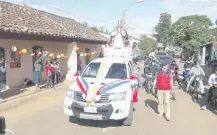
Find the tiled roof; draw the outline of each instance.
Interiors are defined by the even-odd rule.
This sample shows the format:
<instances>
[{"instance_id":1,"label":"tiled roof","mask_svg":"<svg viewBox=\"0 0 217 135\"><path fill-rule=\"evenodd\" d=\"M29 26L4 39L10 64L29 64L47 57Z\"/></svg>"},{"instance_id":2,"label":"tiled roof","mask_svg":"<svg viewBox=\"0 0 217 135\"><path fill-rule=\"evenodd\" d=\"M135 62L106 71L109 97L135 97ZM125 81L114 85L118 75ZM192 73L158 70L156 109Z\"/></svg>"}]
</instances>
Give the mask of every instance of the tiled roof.
<instances>
[{"instance_id":1,"label":"tiled roof","mask_svg":"<svg viewBox=\"0 0 217 135\"><path fill-rule=\"evenodd\" d=\"M22 33L38 35L43 35L59 37L65 37L75 39L81 39L89 41L104 42L108 41L107 40L107 39L99 33L84 25L78 22L73 19L68 18L59 16L49 13L32 8L31 7L18 5L6 2L0 1L0 31L10 32L15 33Z\"/></svg>"}]
</instances>

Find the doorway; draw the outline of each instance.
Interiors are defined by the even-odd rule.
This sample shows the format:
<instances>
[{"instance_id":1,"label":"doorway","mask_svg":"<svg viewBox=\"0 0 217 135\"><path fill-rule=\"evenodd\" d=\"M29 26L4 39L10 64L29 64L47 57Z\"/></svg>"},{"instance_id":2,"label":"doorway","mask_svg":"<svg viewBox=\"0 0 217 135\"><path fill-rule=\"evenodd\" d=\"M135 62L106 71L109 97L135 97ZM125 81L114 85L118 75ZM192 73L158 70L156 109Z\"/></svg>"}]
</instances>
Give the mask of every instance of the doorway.
<instances>
[{"instance_id":1,"label":"doorway","mask_svg":"<svg viewBox=\"0 0 217 135\"><path fill-rule=\"evenodd\" d=\"M85 60L86 63L84 64L88 65L90 62L90 55L86 55ZM90 49L88 48L86 48L85 51L85 53L89 54L90 53Z\"/></svg>"},{"instance_id":2,"label":"doorway","mask_svg":"<svg viewBox=\"0 0 217 135\"><path fill-rule=\"evenodd\" d=\"M0 47L0 57L4 59L4 63L5 63L5 50L4 48ZM6 79L7 81L6 76L6 71L4 74L4 84L6 84ZM3 63L3 67L5 67L5 64L4 65Z\"/></svg>"}]
</instances>

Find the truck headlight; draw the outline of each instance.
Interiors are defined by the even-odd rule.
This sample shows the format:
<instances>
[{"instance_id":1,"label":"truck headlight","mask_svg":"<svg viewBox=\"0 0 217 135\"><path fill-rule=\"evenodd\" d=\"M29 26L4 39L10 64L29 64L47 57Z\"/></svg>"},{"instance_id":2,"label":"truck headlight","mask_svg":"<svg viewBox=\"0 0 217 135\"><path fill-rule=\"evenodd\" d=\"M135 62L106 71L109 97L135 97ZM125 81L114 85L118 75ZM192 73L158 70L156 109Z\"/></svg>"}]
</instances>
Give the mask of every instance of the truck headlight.
<instances>
[{"instance_id":1,"label":"truck headlight","mask_svg":"<svg viewBox=\"0 0 217 135\"><path fill-rule=\"evenodd\" d=\"M74 91L70 89L69 88L66 92L66 97L74 99Z\"/></svg>"},{"instance_id":2,"label":"truck headlight","mask_svg":"<svg viewBox=\"0 0 217 135\"><path fill-rule=\"evenodd\" d=\"M126 92L122 92L120 93L113 93L109 95L109 101L111 101L112 102L125 100L126 96Z\"/></svg>"}]
</instances>

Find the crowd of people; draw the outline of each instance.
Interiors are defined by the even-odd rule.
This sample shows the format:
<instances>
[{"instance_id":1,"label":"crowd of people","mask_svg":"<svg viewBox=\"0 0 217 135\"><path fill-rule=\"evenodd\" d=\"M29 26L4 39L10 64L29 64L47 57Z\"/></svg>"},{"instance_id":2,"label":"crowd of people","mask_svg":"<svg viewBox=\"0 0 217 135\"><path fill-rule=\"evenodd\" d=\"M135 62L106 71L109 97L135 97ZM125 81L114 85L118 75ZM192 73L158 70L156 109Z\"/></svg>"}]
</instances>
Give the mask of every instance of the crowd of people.
<instances>
[{"instance_id":1,"label":"crowd of people","mask_svg":"<svg viewBox=\"0 0 217 135\"><path fill-rule=\"evenodd\" d=\"M60 62L58 58L56 57L53 58L47 61L46 60L45 66L43 66L44 62L43 62L45 59L48 53L49 52L45 52L42 54L37 54L36 61L34 63L34 82L36 86L36 91L40 89L40 85L42 81L42 77L43 67L45 67L45 75L47 79L46 82L46 86L47 88L51 88L55 89L55 84L57 84L61 81L60 72Z\"/></svg>"},{"instance_id":2,"label":"crowd of people","mask_svg":"<svg viewBox=\"0 0 217 135\"><path fill-rule=\"evenodd\" d=\"M145 64L144 72L147 76L148 72L153 74L153 82L152 93L158 100L158 116L162 116L164 113L167 120L170 121L171 114L170 113L170 100L171 98L175 100L176 100L174 87L175 85L175 80L178 84L179 85L183 85L183 81L185 78L185 70L189 68L189 79L186 84L185 90L184 91L192 95L195 94L195 88L191 87L197 76L199 76L202 78L198 82L200 89L199 94L201 94L203 98L204 96L205 101L201 109L206 110L207 103L209 103L213 100L214 94L215 92L217 95L217 69L215 69L215 72L209 77L208 82L210 89L206 91L205 91L203 83L203 79L206 76L203 70L200 65L200 57L196 54L187 59L185 62L183 69L184 69L183 74L183 80L180 79L178 75L178 70L180 69L176 63L175 59L170 63L161 63L159 60L152 56L146 59ZM144 87L147 84L146 79L144 83ZM177 71L174 73L172 72L173 69Z\"/></svg>"},{"instance_id":3,"label":"crowd of people","mask_svg":"<svg viewBox=\"0 0 217 135\"><path fill-rule=\"evenodd\" d=\"M37 53L36 56L34 64L34 76L33 81L29 80L30 79L25 79L24 82L25 85L30 84L30 85L35 84L36 88L36 92L37 91L40 89L40 85L42 82L42 74L44 73L46 77L46 87L55 89L55 84L57 84L61 81L60 72L60 62L58 58L56 57L53 58L49 60L44 63L44 61L47 57L48 52L45 52L41 53ZM0 56L0 102L2 102L3 101L2 92L5 86L5 74L7 70L7 63L9 62L5 62L4 57Z\"/></svg>"}]
</instances>

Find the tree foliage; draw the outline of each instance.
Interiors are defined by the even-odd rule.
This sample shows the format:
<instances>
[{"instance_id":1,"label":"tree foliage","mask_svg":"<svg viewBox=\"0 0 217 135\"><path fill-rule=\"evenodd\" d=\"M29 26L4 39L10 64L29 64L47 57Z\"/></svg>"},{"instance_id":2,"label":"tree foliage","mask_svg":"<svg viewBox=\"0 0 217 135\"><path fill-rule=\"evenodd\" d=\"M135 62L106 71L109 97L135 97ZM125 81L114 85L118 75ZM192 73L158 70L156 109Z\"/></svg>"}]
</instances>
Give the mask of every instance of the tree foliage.
<instances>
[{"instance_id":1,"label":"tree foliage","mask_svg":"<svg viewBox=\"0 0 217 135\"><path fill-rule=\"evenodd\" d=\"M203 15L193 15L189 16L185 16L178 19L172 26L170 30L170 34L169 37L172 44L183 48L184 49L190 51L197 51L200 47L200 45L202 45L208 42L212 41L214 34L214 30L210 28L213 24L209 18L207 16Z\"/></svg>"},{"instance_id":2,"label":"tree foliage","mask_svg":"<svg viewBox=\"0 0 217 135\"><path fill-rule=\"evenodd\" d=\"M141 54L139 55L143 56L147 55L151 52L155 50L156 46L156 41L154 39L147 37L143 37L140 41L139 47L140 51Z\"/></svg>"},{"instance_id":3,"label":"tree foliage","mask_svg":"<svg viewBox=\"0 0 217 135\"><path fill-rule=\"evenodd\" d=\"M165 46L169 45L169 40L170 42L169 37L170 29L172 24L171 19L171 15L167 13L161 13L160 16L159 21L156 27L155 26L155 30L157 34L156 33L155 37L159 43L161 43Z\"/></svg>"}]
</instances>

